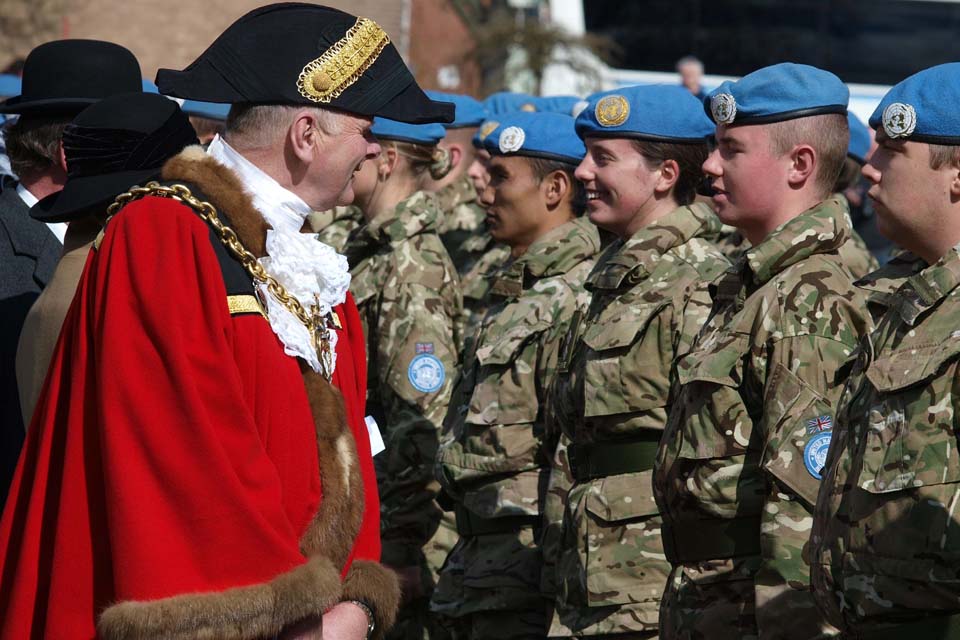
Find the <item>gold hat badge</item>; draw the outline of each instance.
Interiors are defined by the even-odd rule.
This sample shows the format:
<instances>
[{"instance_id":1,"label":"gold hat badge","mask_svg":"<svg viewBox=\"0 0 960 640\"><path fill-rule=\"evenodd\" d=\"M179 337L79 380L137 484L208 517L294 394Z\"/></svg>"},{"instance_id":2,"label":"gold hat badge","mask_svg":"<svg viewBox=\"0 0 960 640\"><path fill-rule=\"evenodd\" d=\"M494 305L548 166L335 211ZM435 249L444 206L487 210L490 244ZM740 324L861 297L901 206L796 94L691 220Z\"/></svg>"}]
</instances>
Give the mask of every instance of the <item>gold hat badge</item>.
<instances>
[{"instance_id":1,"label":"gold hat badge","mask_svg":"<svg viewBox=\"0 0 960 640\"><path fill-rule=\"evenodd\" d=\"M629 115L630 110L628 101L622 95L611 95L603 98L598 102L595 108L595 115L599 124L605 127L619 126L625 122Z\"/></svg>"},{"instance_id":2,"label":"gold hat badge","mask_svg":"<svg viewBox=\"0 0 960 640\"><path fill-rule=\"evenodd\" d=\"M356 23L347 31L343 37L329 48L319 57L305 65L298 78L297 84L300 94L313 102L328 103L339 96L360 78L365 71L371 67L390 40L386 33L373 21L366 18L358 18Z\"/></svg>"}]
</instances>

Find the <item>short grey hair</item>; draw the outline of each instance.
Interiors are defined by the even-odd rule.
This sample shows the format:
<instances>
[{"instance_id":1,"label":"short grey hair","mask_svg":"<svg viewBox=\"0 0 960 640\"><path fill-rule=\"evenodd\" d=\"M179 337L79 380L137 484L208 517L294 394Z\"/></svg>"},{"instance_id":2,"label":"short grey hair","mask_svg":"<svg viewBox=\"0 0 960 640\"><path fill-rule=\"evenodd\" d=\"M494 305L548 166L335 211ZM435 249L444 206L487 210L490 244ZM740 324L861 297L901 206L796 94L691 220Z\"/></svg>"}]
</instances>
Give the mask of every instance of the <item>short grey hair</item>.
<instances>
[{"instance_id":1,"label":"short grey hair","mask_svg":"<svg viewBox=\"0 0 960 640\"><path fill-rule=\"evenodd\" d=\"M232 105L228 114L225 127L227 137L240 146L248 148L262 148L271 146L287 132L294 114L304 109L312 111L316 116L319 128L327 135L336 135L342 131L342 115L338 112L318 107L285 105L266 105L242 103Z\"/></svg>"},{"instance_id":2,"label":"short grey hair","mask_svg":"<svg viewBox=\"0 0 960 640\"><path fill-rule=\"evenodd\" d=\"M677 61L675 69L679 72L681 68L686 66L693 65L697 66L702 73L704 70L704 66L702 62L697 57L690 55L681 58Z\"/></svg>"}]
</instances>

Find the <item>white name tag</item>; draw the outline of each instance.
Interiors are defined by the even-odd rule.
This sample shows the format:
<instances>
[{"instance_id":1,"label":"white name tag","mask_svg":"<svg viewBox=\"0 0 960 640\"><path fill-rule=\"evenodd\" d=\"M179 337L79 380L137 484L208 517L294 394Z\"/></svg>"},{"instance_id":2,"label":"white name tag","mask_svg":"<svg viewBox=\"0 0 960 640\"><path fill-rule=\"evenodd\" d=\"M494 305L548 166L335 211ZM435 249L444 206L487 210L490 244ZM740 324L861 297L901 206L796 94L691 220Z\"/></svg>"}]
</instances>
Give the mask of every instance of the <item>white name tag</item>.
<instances>
[{"instance_id":1,"label":"white name tag","mask_svg":"<svg viewBox=\"0 0 960 640\"><path fill-rule=\"evenodd\" d=\"M369 415L365 417L365 423L368 431L368 435L370 443L372 456L375 456L386 449L377 422L373 417Z\"/></svg>"}]
</instances>

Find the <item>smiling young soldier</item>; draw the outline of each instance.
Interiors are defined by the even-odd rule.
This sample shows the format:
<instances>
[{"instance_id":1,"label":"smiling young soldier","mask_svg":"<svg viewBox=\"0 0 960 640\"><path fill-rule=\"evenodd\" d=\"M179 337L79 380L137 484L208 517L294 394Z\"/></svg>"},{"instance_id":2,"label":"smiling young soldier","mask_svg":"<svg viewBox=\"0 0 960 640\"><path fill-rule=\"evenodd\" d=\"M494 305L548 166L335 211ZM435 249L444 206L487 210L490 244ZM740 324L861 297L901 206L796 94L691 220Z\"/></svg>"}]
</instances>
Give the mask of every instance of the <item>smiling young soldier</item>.
<instances>
[{"instance_id":1,"label":"smiling young soldier","mask_svg":"<svg viewBox=\"0 0 960 640\"><path fill-rule=\"evenodd\" d=\"M707 205L692 205L713 126L699 101L680 86L627 87L595 96L575 121L578 134L586 141L587 154L575 173L587 188L589 219L619 237L602 255L586 283L593 296L588 310L571 325L556 381L550 395L550 430L562 429L564 445L558 449L547 499L547 531L544 539L545 591L552 592L550 570L557 553L558 606L552 635L648 638L657 634L659 604L670 566L664 559L659 533L661 522L653 499L650 476L657 443L666 421L677 356L685 354L710 313L709 286L730 264L704 237L715 235L721 225ZM562 520L562 536L555 530Z\"/></svg>"},{"instance_id":2,"label":"smiling young soldier","mask_svg":"<svg viewBox=\"0 0 960 640\"><path fill-rule=\"evenodd\" d=\"M839 408L835 432L814 517L811 578L817 604L846 637L885 640L889 638L955 638L960 636L960 561L960 524L955 509L960 491L957 426L960 343L956 320L960 311L960 119L955 108L960 96L960 63L951 63L924 70L892 87L869 119L879 145L862 172L871 184L868 195L873 200L880 231L908 250L877 273L888 277L885 283L874 273L865 283L874 293L870 302L881 311L876 330L861 340ZM890 277L898 262L900 274Z\"/></svg>"},{"instance_id":3,"label":"smiling young soldier","mask_svg":"<svg viewBox=\"0 0 960 640\"><path fill-rule=\"evenodd\" d=\"M843 383L836 373L869 327L863 296L856 290L839 251L851 236L844 205L830 195L847 151L847 89L835 75L806 65L780 64L762 69L715 89L706 105L716 123L717 146L702 167L712 179L717 217L743 231L752 246L714 286L712 315L689 353L678 364L679 387L654 466L654 493L665 522L662 531L665 552L673 567L661 607L660 634L670 638L818 638L837 633L818 615L809 588L809 569L804 555L824 457L830 443L833 409Z\"/></svg>"},{"instance_id":4,"label":"smiling young soldier","mask_svg":"<svg viewBox=\"0 0 960 640\"><path fill-rule=\"evenodd\" d=\"M544 432L544 406L546 391L555 374L560 341L575 313L586 306L584 283L600 245L596 228L583 218L583 188L573 175L586 150L576 134L572 116L519 113L501 116L499 128L488 136L491 181L481 195L493 238L511 247L511 260L498 272L490 293L491 305L467 354L462 374L456 386L444 426L444 436L438 456L438 478L454 501L459 540L444 566L430 606L452 626L456 638L483 639L545 638L548 601L540 595L541 556L538 543L542 502L551 451Z\"/></svg>"}]
</instances>

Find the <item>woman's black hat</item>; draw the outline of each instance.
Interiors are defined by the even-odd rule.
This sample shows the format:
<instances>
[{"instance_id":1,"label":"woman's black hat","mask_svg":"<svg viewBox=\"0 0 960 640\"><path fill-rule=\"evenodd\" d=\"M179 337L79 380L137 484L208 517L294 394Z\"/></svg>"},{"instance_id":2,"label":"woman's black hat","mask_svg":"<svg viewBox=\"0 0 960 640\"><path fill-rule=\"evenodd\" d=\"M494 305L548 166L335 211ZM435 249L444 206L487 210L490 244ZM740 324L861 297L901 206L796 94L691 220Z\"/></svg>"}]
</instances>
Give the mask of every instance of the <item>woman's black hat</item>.
<instances>
[{"instance_id":1,"label":"woman's black hat","mask_svg":"<svg viewBox=\"0 0 960 640\"><path fill-rule=\"evenodd\" d=\"M38 46L29 53L23 65L21 94L0 103L0 112L27 115L75 115L92 104L108 96L142 90L141 70L136 58L128 49L114 43L92 40L73 39L53 41Z\"/></svg>"},{"instance_id":2,"label":"woman's black hat","mask_svg":"<svg viewBox=\"0 0 960 640\"><path fill-rule=\"evenodd\" d=\"M69 221L95 212L103 212L108 204L131 187L158 178L164 163L187 146L199 143L188 118L174 101L160 95L137 92L108 97L89 107L77 116L66 128L62 139L68 176L64 189L43 199L31 208L30 216L45 223Z\"/></svg>"},{"instance_id":3,"label":"woman's black hat","mask_svg":"<svg viewBox=\"0 0 960 640\"><path fill-rule=\"evenodd\" d=\"M246 14L223 32L199 58L182 71L159 69L155 80L162 94L207 102L300 105L333 108L360 115L384 117L409 123L452 122L455 108L451 103L432 101L421 89L386 34L375 22L323 6L301 3L282 3L265 6Z\"/></svg>"}]
</instances>

